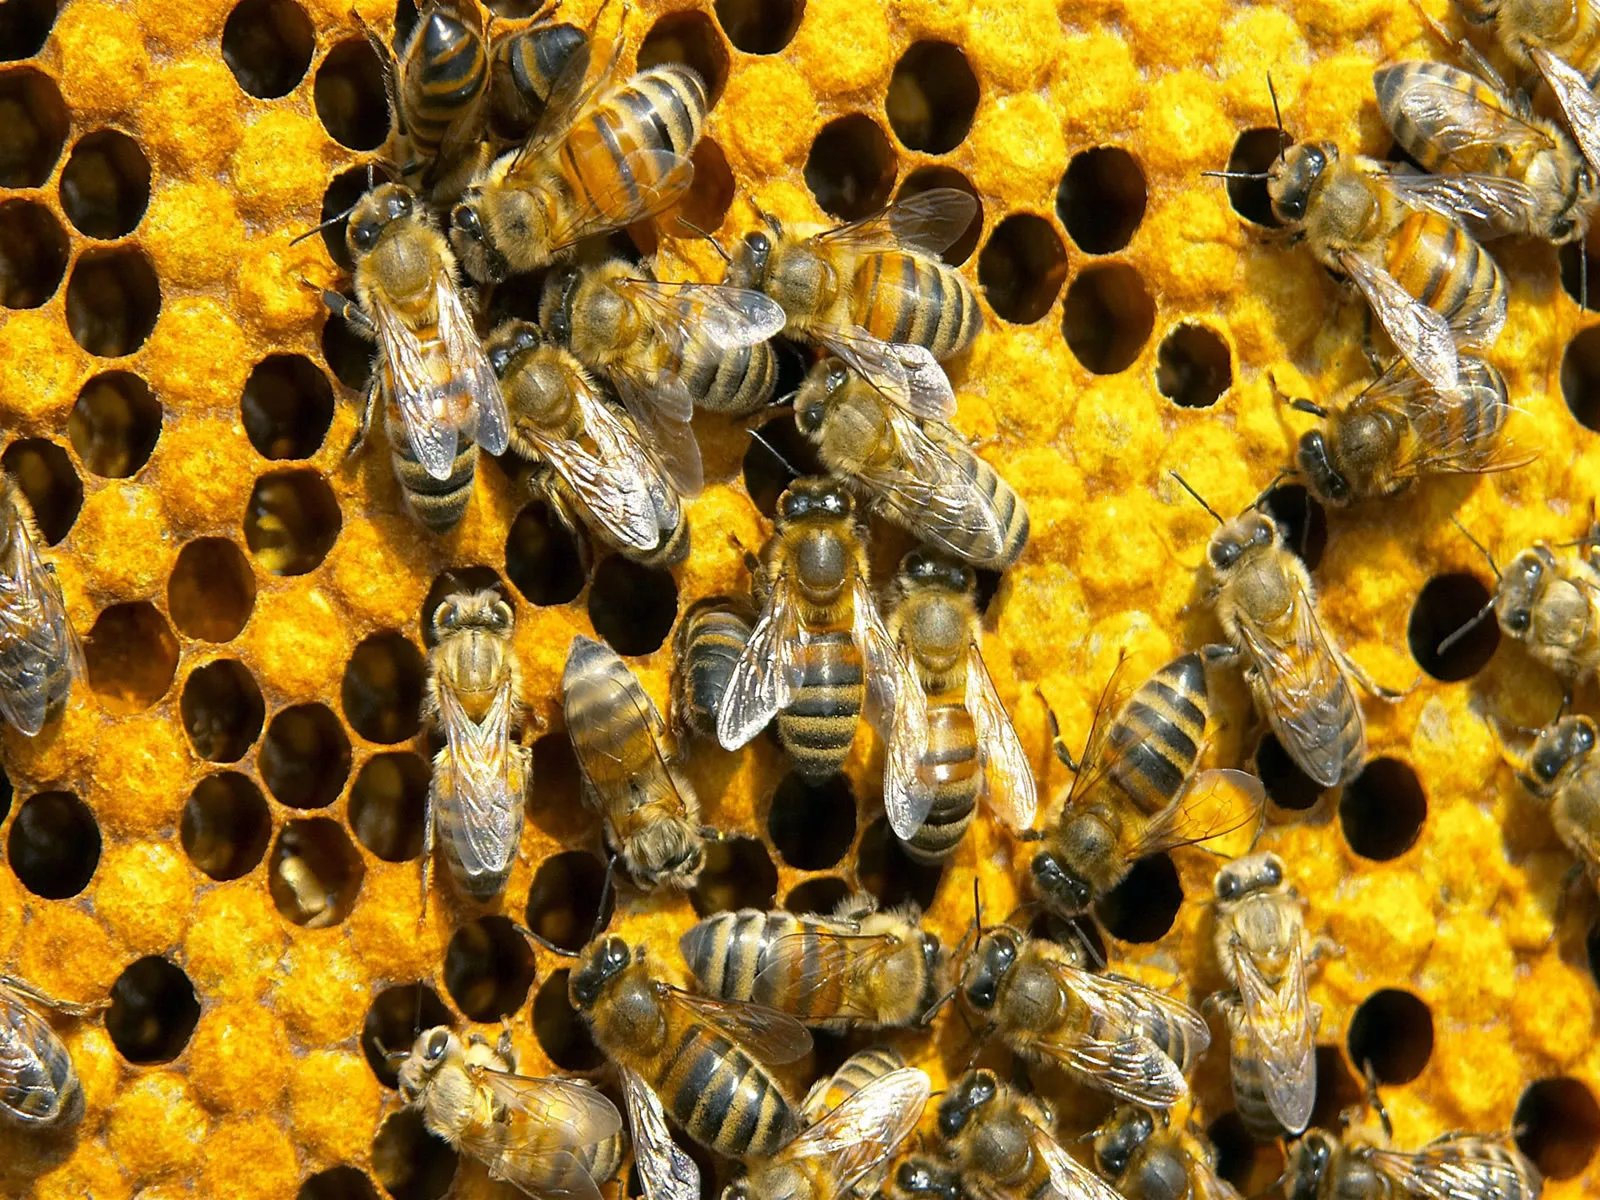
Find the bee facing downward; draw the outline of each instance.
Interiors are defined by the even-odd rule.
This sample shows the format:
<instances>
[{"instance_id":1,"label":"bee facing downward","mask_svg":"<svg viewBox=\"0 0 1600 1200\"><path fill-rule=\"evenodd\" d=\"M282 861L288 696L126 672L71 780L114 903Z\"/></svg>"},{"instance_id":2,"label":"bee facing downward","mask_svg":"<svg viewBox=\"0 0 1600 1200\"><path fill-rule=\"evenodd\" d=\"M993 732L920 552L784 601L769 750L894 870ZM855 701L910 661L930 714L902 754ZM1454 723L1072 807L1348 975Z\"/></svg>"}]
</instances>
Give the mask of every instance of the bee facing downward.
<instances>
[{"instance_id":1,"label":"bee facing downward","mask_svg":"<svg viewBox=\"0 0 1600 1200\"><path fill-rule=\"evenodd\" d=\"M73 680L85 674L82 649L68 616L55 569L40 556L41 539L28 500L10 474L0 470L0 715L25 736L34 737L66 708Z\"/></svg>"}]
</instances>

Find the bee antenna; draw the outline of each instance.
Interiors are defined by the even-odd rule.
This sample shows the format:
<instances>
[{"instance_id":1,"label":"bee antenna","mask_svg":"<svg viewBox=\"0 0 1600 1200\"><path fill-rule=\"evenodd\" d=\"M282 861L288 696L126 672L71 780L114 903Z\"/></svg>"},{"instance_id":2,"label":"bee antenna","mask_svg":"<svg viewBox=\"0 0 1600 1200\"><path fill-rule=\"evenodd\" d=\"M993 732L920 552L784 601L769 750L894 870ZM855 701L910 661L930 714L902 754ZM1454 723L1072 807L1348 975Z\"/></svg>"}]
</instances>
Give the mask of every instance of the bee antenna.
<instances>
[{"instance_id":1,"label":"bee antenna","mask_svg":"<svg viewBox=\"0 0 1600 1200\"><path fill-rule=\"evenodd\" d=\"M1248 172L1207 170L1200 173L1204 177L1256 181L1261 181L1269 178L1269 174L1265 172Z\"/></svg>"},{"instance_id":2,"label":"bee antenna","mask_svg":"<svg viewBox=\"0 0 1600 1200\"><path fill-rule=\"evenodd\" d=\"M975 874L973 881L974 913L974 926L976 933L976 938L981 940L983 932L981 902L980 883L978 878Z\"/></svg>"},{"instance_id":3,"label":"bee antenna","mask_svg":"<svg viewBox=\"0 0 1600 1200\"><path fill-rule=\"evenodd\" d=\"M806 474L797 468L768 440L756 429L752 428L747 431L752 438L761 445L796 479Z\"/></svg>"},{"instance_id":4,"label":"bee antenna","mask_svg":"<svg viewBox=\"0 0 1600 1200\"><path fill-rule=\"evenodd\" d=\"M1279 134L1280 148L1278 157L1281 159L1287 148L1291 144L1283 125L1279 103L1270 72L1266 74L1267 83L1274 112L1276 126Z\"/></svg>"},{"instance_id":5,"label":"bee antenna","mask_svg":"<svg viewBox=\"0 0 1600 1200\"><path fill-rule=\"evenodd\" d=\"M346 220L361 201L358 199L341 212L291 239L288 245L292 246Z\"/></svg>"},{"instance_id":6,"label":"bee antenna","mask_svg":"<svg viewBox=\"0 0 1600 1200\"><path fill-rule=\"evenodd\" d=\"M1392 1139L1393 1135L1392 1123L1378 1093L1376 1072L1369 1056L1363 1059L1362 1067L1366 1085L1366 1098L1371 1107L1375 1110L1383 1127L1386 1138Z\"/></svg>"},{"instance_id":7,"label":"bee antenna","mask_svg":"<svg viewBox=\"0 0 1600 1200\"><path fill-rule=\"evenodd\" d=\"M516 932L544 948L557 956L570 959L580 958L579 954L556 944L541 935L522 925L513 922L510 927Z\"/></svg>"},{"instance_id":8,"label":"bee antenna","mask_svg":"<svg viewBox=\"0 0 1600 1200\"><path fill-rule=\"evenodd\" d=\"M775 233L781 230L780 222L760 206L753 196L746 196L747 202L760 220L765 224Z\"/></svg>"},{"instance_id":9,"label":"bee antenna","mask_svg":"<svg viewBox=\"0 0 1600 1200\"><path fill-rule=\"evenodd\" d=\"M927 1008L918 1020L918 1024L925 1027L930 1024L941 1008L956 996L959 986L957 985L941 995L932 1005Z\"/></svg>"},{"instance_id":10,"label":"bee antenna","mask_svg":"<svg viewBox=\"0 0 1600 1200\"><path fill-rule=\"evenodd\" d=\"M1488 563L1498 583L1501 579L1501 573L1492 554L1453 514L1450 519L1455 526L1484 557Z\"/></svg>"},{"instance_id":11,"label":"bee antenna","mask_svg":"<svg viewBox=\"0 0 1600 1200\"><path fill-rule=\"evenodd\" d=\"M414 985L415 993L415 999L413 1029L413 1038L420 1036L422 1029L421 1025L423 1001L423 985L420 980Z\"/></svg>"},{"instance_id":12,"label":"bee antenna","mask_svg":"<svg viewBox=\"0 0 1600 1200\"><path fill-rule=\"evenodd\" d=\"M1179 473L1174 470L1169 470L1168 474L1177 481L1182 488L1209 514L1221 525L1226 524L1225 520L1211 507Z\"/></svg>"},{"instance_id":13,"label":"bee antenna","mask_svg":"<svg viewBox=\"0 0 1600 1200\"><path fill-rule=\"evenodd\" d=\"M1074 925L1073 930L1074 939L1082 948L1090 960L1100 970L1104 970L1108 964L1105 959L1096 949L1093 944L1078 926Z\"/></svg>"},{"instance_id":14,"label":"bee antenna","mask_svg":"<svg viewBox=\"0 0 1600 1200\"><path fill-rule=\"evenodd\" d=\"M731 257L723 248L713 234L680 215L676 219L678 223L709 243L725 264L731 265L732 261Z\"/></svg>"},{"instance_id":15,"label":"bee antenna","mask_svg":"<svg viewBox=\"0 0 1600 1200\"><path fill-rule=\"evenodd\" d=\"M607 913L607 902L612 898L616 860L616 856L612 855L608 860L594 926L588 940L593 941L609 924L610 914Z\"/></svg>"}]
</instances>

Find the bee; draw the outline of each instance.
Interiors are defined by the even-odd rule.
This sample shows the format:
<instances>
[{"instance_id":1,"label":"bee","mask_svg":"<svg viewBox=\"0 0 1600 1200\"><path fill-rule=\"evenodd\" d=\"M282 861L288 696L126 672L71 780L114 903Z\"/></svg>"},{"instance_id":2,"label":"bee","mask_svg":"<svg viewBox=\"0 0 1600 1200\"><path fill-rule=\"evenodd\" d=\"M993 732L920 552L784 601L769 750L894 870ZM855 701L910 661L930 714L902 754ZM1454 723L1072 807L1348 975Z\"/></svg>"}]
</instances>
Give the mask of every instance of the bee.
<instances>
[{"instance_id":1,"label":"bee","mask_svg":"<svg viewBox=\"0 0 1600 1200\"><path fill-rule=\"evenodd\" d=\"M102 1004L81 1005L51 999L20 979L0 974L0 1123L40 1131L64 1129L79 1123L86 1108L82 1086L65 1045L40 1013L40 1009L53 1009L72 1016L86 1016L106 1007Z\"/></svg>"},{"instance_id":2,"label":"bee","mask_svg":"<svg viewBox=\"0 0 1600 1200\"><path fill-rule=\"evenodd\" d=\"M436 833L455 882L467 895L482 902L492 899L504 888L521 840L525 797L532 773L532 751L511 739L522 713L521 668L512 644L514 618L511 606L493 589L451 594L436 609L432 619L438 640L429 654L429 672L423 704L424 717L441 726L448 742L434 758L425 824L424 867L426 872Z\"/></svg>"},{"instance_id":3,"label":"bee","mask_svg":"<svg viewBox=\"0 0 1600 1200\"><path fill-rule=\"evenodd\" d=\"M68 616L55 568L42 559L39 548L42 540L29 502L12 475L0 470L0 715L21 733L32 738L65 710L73 680L84 676L83 650Z\"/></svg>"},{"instance_id":4,"label":"bee","mask_svg":"<svg viewBox=\"0 0 1600 1200\"><path fill-rule=\"evenodd\" d=\"M1074 772L1074 780L1061 805L1059 818L1040 835L1043 846L1030 865L1034 889L1048 910L1065 919L1083 914L1125 878L1137 861L1148 855L1222 836L1259 817L1265 806L1265 790L1255 777L1233 770L1196 771L1210 717L1208 685L1202 657L1191 652L1166 663L1135 690L1108 724L1102 724L1111 691L1109 685L1098 704L1082 763L1073 760L1058 732L1053 744L1057 757Z\"/></svg>"},{"instance_id":5,"label":"bee","mask_svg":"<svg viewBox=\"0 0 1600 1200\"><path fill-rule=\"evenodd\" d=\"M853 1054L830 1076L817 1080L807 1094L801 1106L801 1121L807 1128L874 1081L908 1066L903 1056L895 1047L885 1045L864 1049Z\"/></svg>"},{"instance_id":6,"label":"bee","mask_svg":"<svg viewBox=\"0 0 1600 1200\"><path fill-rule=\"evenodd\" d=\"M972 451L956 432L940 422L918 423L835 357L815 363L801 385L795 404L796 427L817 446L819 456L830 471L857 484L870 499L872 510L922 541L975 566L1003 570L1012 565L1025 547L1030 527L1026 505L1006 481Z\"/></svg>"},{"instance_id":7,"label":"bee","mask_svg":"<svg viewBox=\"0 0 1600 1200\"><path fill-rule=\"evenodd\" d=\"M685 890L694 886L705 861L699 803L691 785L675 764L676 748L653 702L620 657L605 645L579 635L571 643L562 682L566 723L582 776L586 801L604 817L607 843L636 884L650 890L664 885Z\"/></svg>"},{"instance_id":8,"label":"bee","mask_svg":"<svg viewBox=\"0 0 1600 1200\"><path fill-rule=\"evenodd\" d=\"M936 257L960 237L977 211L974 198L956 189L933 189L902 200L867 218L805 237L789 232L768 216L769 232L751 232L743 238L725 280L735 286L762 290L784 308L788 336L820 344L893 401L916 415L948 420L955 410L954 392L938 363L968 349L981 329L983 316L970 286L959 273Z\"/></svg>"},{"instance_id":9,"label":"bee","mask_svg":"<svg viewBox=\"0 0 1600 1200\"><path fill-rule=\"evenodd\" d=\"M787 1013L810 1026L841 1032L853 1026L913 1026L929 1011L942 990L943 960L938 937L919 928L920 912L913 907L881 912L871 895L848 896L832 916L798 916L782 910L767 912L750 909L714 914L694 926L679 939L682 956L706 993L725 1000L752 1002Z\"/></svg>"},{"instance_id":10,"label":"bee","mask_svg":"<svg viewBox=\"0 0 1600 1200\"><path fill-rule=\"evenodd\" d=\"M876 1194L882 1200L963 1200L965 1195L959 1174L949 1165L922 1154L913 1154L902 1158L888 1170Z\"/></svg>"},{"instance_id":11,"label":"bee","mask_svg":"<svg viewBox=\"0 0 1600 1200\"><path fill-rule=\"evenodd\" d=\"M518 1076L507 1030L496 1047L475 1036L464 1041L443 1025L421 1033L398 1067L398 1088L407 1106L419 1110L426 1130L486 1165L491 1179L505 1181L531 1196L562 1194L598 1196L596 1184L612 1178L620 1168L623 1151L620 1116L612 1103L585 1081Z\"/></svg>"},{"instance_id":12,"label":"bee","mask_svg":"<svg viewBox=\"0 0 1600 1200\"><path fill-rule=\"evenodd\" d=\"M1210 998L1224 1015L1229 1032L1234 1104L1247 1130L1261 1142L1304 1131L1311 1115L1316 1087L1314 1036L1320 1026L1321 1008L1307 999L1307 961L1301 899L1286 880L1283 862L1274 853L1256 853L1236 860L1219 869L1214 884L1216 900L1215 953L1232 990Z\"/></svg>"},{"instance_id":13,"label":"bee","mask_svg":"<svg viewBox=\"0 0 1600 1200\"><path fill-rule=\"evenodd\" d=\"M491 40L491 103L500 129L521 139L526 138L545 109L563 71L576 52L589 46L589 32L568 23L545 19L518 30L508 30Z\"/></svg>"},{"instance_id":14,"label":"bee","mask_svg":"<svg viewBox=\"0 0 1600 1200\"><path fill-rule=\"evenodd\" d=\"M544 495L562 523L575 530L579 518L599 539L629 558L655 567L682 563L689 550L689 530L678 494L656 452L647 443L632 417L606 402L596 381L568 351L546 343L537 325L510 320L499 327L486 343L488 360L503 383L512 415L510 445L518 455L537 463L532 489Z\"/></svg>"},{"instance_id":15,"label":"bee","mask_svg":"<svg viewBox=\"0 0 1600 1200\"><path fill-rule=\"evenodd\" d=\"M1008 925L984 930L965 963L957 995L961 1003L990 1027L1019 1059L1050 1063L1093 1088L1107 1092L1127 1102L1150 1108L1168 1109L1189 1093L1184 1074L1210 1042L1205 1020L1186 1005L1140 983L1112 974L1095 974L1083 969L1075 949L1027 936Z\"/></svg>"},{"instance_id":16,"label":"bee","mask_svg":"<svg viewBox=\"0 0 1600 1200\"><path fill-rule=\"evenodd\" d=\"M929 739L921 752L920 778L934 798L925 821L904 847L911 858L922 863L940 863L954 851L972 819L981 793L1004 823L1017 831L1030 828L1036 810L1036 792L1031 766L985 666L979 648L981 623L975 599L976 578L972 569L920 548L906 555L889 590L887 629L927 699Z\"/></svg>"},{"instance_id":17,"label":"bee","mask_svg":"<svg viewBox=\"0 0 1600 1200\"><path fill-rule=\"evenodd\" d=\"M1600 882L1600 755L1593 754L1597 737L1595 722L1585 715L1565 715L1538 733L1526 759L1506 755L1523 785L1534 796L1549 804L1552 825L1564 845L1572 852L1591 880Z\"/></svg>"},{"instance_id":18,"label":"bee","mask_svg":"<svg viewBox=\"0 0 1600 1200\"><path fill-rule=\"evenodd\" d=\"M368 387L358 428L347 454L354 454L366 440L379 390L386 397L385 420L395 471L408 507L421 523L436 534L450 531L459 523L470 497L479 446L496 456L506 451L510 426L499 383L489 366L455 282L455 257L414 194L400 184L384 184L366 193L349 215L346 241L354 262L354 303L335 293L323 292L324 302L357 332L378 342L380 363Z\"/></svg>"},{"instance_id":19,"label":"bee","mask_svg":"<svg viewBox=\"0 0 1600 1200\"><path fill-rule=\"evenodd\" d=\"M927 817L932 798L918 778L921 750L928 738L926 706L919 685L898 655L869 590L866 550L851 496L834 480L800 477L778 499L775 532L764 547L754 586L762 613L732 672L718 716L718 738L725 749L739 749L777 715L779 737L802 777L816 782L837 771L848 753L865 699L873 722L888 739L883 798L891 827L900 838L908 840Z\"/></svg>"},{"instance_id":20,"label":"bee","mask_svg":"<svg viewBox=\"0 0 1600 1200\"><path fill-rule=\"evenodd\" d=\"M1164 1124L1158 1131L1153 1114L1138 1107L1121 1105L1094 1136L1095 1165L1126 1200L1240 1200L1238 1191L1216 1173L1214 1148L1197 1137L1173 1131Z\"/></svg>"},{"instance_id":21,"label":"bee","mask_svg":"<svg viewBox=\"0 0 1600 1200\"><path fill-rule=\"evenodd\" d=\"M692 736L715 738L718 714L736 663L749 638L756 619L755 609L746 597L719 595L699 599L686 611L673 637L674 666L671 714L672 729L681 742Z\"/></svg>"}]
</instances>

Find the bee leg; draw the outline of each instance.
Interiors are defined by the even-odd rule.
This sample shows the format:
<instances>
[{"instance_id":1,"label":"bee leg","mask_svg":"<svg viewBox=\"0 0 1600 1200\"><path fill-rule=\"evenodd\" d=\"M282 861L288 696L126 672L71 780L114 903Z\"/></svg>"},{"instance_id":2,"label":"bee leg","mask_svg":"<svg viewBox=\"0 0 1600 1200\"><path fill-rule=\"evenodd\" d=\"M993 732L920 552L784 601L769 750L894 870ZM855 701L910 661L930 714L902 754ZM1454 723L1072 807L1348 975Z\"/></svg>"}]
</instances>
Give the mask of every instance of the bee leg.
<instances>
[{"instance_id":1,"label":"bee leg","mask_svg":"<svg viewBox=\"0 0 1600 1200\"><path fill-rule=\"evenodd\" d=\"M64 1014L77 1017L88 1016L109 1007L110 999L86 1003L77 1003L54 998L21 979L0 972L0 988L16 993L43 1006Z\"/></svg>"},{"instance_id":2,"label":"bee leg","mask_svg":"<svg viewBox=\"0 0 1600 1200\"><path fill-rule=\"evenodd\" d=\"M516 1073L516 1055L512 1040L511 1026L508 1018L502 1017L502 1027L495 1043L495 1054L504 1062L507 1073Z\"/></svg>"},{"instance_id":3,"label":"bee leg","mask_svg":"<svg viewBox=\"0 0 1600 1200\"><path fill-rule=\"evenodd\" d=\"M373 50L379 62L390 113L394 114L397 131L403 135L407 132L404 121L404 109L400 102L396 80L396 66L393 54L388 45L352 5L349 15L360 30Z\"/></svg>"},{"instance_id":4,"label":"bee leg","mask_svg":"<svg viewBox=\"0 0 1600 1200\"><path fill-rule=\"evenodd\" d=\"M1389 703L1395 703L1407 696L1419 686L1421 679L1420 673L1410 686L1402 690L1393 689L1377 684L1362 668L1346 655L1340 653L1339 657L1347 670L1359 685L1370 694Z\"/></svg>"},{"instance_id":5,"label":"bee leg","mask_svg":"<svg viewBox=\"0 0 1600 1200\"><path fill-rule=\"evenodd\" d=\"M353 457L364 444L369 432L376 404L378 386L376 373L370 380L363 400L357 428L345 452L345 459Z\"/></svg>"},{"instance_id":6,"label":"bee leg","mask_svg":"<svg viewBox=\"0 0 1600 1200\"><path fill-rule=\"evenodd\" d=\"M1052 750L1059 761L1075 774L1079 771L1079 764L1074 759L1061 736L1058 720L1052 708L1043 694L1042 690L1036 687L1034 692L1045 705L1052 738Z\"/></svg>"},{"instance_id":7,"label":"bee leg","mask_svg":"<svg viewBox=\"0 0 1600 1200\"><path fill-rule=\"evenodd\" d=\"M424 839L421 866L421 895L418 924L419 930L425 923L430 887L435 833L434 826L435 804L434 786L431 778L423 816L424 826Z\"/></svg>"},{"instance_id":8,"label":"bee leg","mask_svg":"<svg viewBox=\"0 0 1600 1200\"><path fill-rule=\"evenodd\" d=\"M1563 875L1558 887L1555 910L1552 916L1552 930L1545 943L1548 947L1557 941L1566 916L1569 899L1574 886L1583 876L1585 867L1580 863L1574 863Z\"/></svg>"}]
</instances>

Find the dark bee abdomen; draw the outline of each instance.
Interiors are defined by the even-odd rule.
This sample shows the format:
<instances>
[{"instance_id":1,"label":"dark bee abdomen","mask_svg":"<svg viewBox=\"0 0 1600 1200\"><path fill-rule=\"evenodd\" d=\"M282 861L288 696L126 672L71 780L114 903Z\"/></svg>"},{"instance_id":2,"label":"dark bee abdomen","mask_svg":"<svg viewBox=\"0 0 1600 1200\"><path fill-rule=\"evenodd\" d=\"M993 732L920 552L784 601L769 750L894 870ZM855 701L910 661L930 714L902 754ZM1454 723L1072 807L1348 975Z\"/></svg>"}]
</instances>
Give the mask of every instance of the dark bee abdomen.
<instances>
[{"instance_id":1,"label":"dark bee abdomen","mask_svg":"<svg viewBox=\"0 0 1600 1200\"><path fill-rule=\"evenodd\" d=\"M859 1051L851 1055L832 1076L815 1084L803 1103L801 1115L803 1124L810 1125L876 1080L907 1065L904 1058L894 1047L880 1046Z\"/></svg>"},{"instance_id":2,"label":"dark bee abdomen","mask_svg":"<svg viewBox=\"0 0 1600 1200\"><path fill-rule=\"evenodd\" d=\"M921 762L920 775L931 786L934 799L927 818L910 841L903 843L908 856L919 863L934 864L941 862L953 852L973 819L981 780L975 728L963 703L930 708L928 715L930 734L928 749Z\"/></svg>"},{"instance_id":3,"label":"dark bee abdomen","mask_svg":"<svg viewBox=\"0 0 1600 1200\"><path fill-rule=\"evenodd\" d=\"M684 65L661 65L638 74L604 101L590 108L570 131L560 153L564 173L574 187L579 205L609 216L622 211L636 212L640 190L659 188L664 178L643 172L639 161L631 156L641 150L665 150L686 158L700 138L707 111L707 92L698 74Z\"/></svg>"},{"instance_id":4,"label":"dark bee abdomen","mask_svg":"<svg viewBox=\"0 0 1600 1200\"><path fill-rule=\"evenodd\" d=\"M751 624L723 598L695 603L681 623L675 641L675 670L673 678L673 710L679 722L700 735L715 738L718 713L735 665L751 633Z\"/></svg>"},{"instance_id":5,"label":"dark bee abdomen","mask_svg":"<svg viewBox=\"0 0 1600 1200\"><path fill-rule=\"evenodd\" d=\"M513 87L530 114L542 109L558 76L575 51L587 41L586 34L577 27L563 23L530 28L497 40L494 53L497 71L503 66Z\"/></svg>"},{"instance_id":6,"label":"dark bee abdomen","mask_svg":"<svg viewBox=\"0 0 1600 1200\"><path fill-rule=\"evenodd\" d=\"M1489 138L1477 142L1464 138L1458 139L1447 154L1433 132L1418 125L1404 102L1408 92L1425 80L1429 86L1438 84L1469 97L1481 108L1492 111L1505 111L1499 98L1470 73L1445 63L1422 61L1414 61L1382 67L1374 72L1373 83L1380 113L1400 146L1428 172L1503 173L1504 148Z\"/></svg>"},{"instance_id":7,"label":"dark bee abdomen","mask_svg":"<svg viewBox=\"0 0 1600 1200\"><path fill-rule=\"evenodd\" d=\"M719 350L704 341L695 341L685 348L677 373L693 398L697 408L734 415L747 415L766 405L771 399L775 385L777 369L775 353L769 344L763 343L730 351Z\"/></svg>"},{"instance_id":8,"label":"dark bee abdomen","mask_svg":"<svg viewBox=\"0 0 1600 1200\"><path fill-rule=\"evenodd\" d=\"M834 629L815 632L812 641L801 650L802 680L789 707L779 713L776 722L780 740L794 761L797 772L810 781L821 781L836 772L848 755L864 700L864 678L861 658L848 629Z\"/></svg>"},{"instance_id":9,"label":"dark bee abdomen","mask_svg":"<svg viewBox=\"0 0 1600 1200\"><path fill-rule=\"evenodd\" d=\"M690 1136L712 1150L734 1158L769 1157L792 1138L799 1128L796 1114L768 1073L737 1045L705 1025L696 1024L685 1030L677 1045L660 1059L660 1069L650 1081L667 1109Z\"/></svg>"},{"instance_id":10,"label":"dark bee abdomen","mask_svg":"<svg viewBox=\"0 0 1600 1200\"><path fill-rule=\"evenodd\" d=\"M1285 1135L1287 1131L1275 1115L1266 1094L1263 1077L1264 1065L1254 1051L1250 1037L1240 1032L1231 1038L1230 1053L1232 1087L1235 1107L1248 1132L1257 1139L1269 1142Z\"/></svg>"},{"instance_id":11,"label":"dark bee abdomen","mask_svg":"<svg viewBox=\"0 0 1600 1200\"><path fill-rule=\"evenodd\" d=\"M1203 738L1209 710L1204 667L1198 654L1187 654L1168 663L1137 689L1108 735L1108 743L1115 760L1110 772L1111 779L1141 812L1151 816L1165 808L1177 796L1194 770Z\"/></svg>"},{"instance_id":12,"label":"dark bee abdomen","mask_svg":"<svg viewBox=\"0 0 1600 1200\"><path fill-rule=\"evenodd\" d=\"M577 1152L579 1159L595 1182L602 1185L616 1176L620 1168L626 1149L624 1136L620 1131L605 1140L580 1147Z\"/></svg>"},{"instance_id":13,"label":"dark bee abdomen","mask_svg":"<svg viewBox=\"0 0 1600 1200\"><path fill-rule=\"evenodd\" d=\"M386 410L385 425L390 444L394 468L408 507L425 527L437 534L448 533L460 522L471 496L478 450L476 443L466 438L460 439L450 474L444 479L436 479L416 459L412 453L403 422L390 405Z\"/></svg>"},{"instance_id":14,"label":"dark bee abdomen","mask_svg":"<svg viewBox=\"0 0 1600 1200\"><path fill-rule=\"evenodd\" d=\"M680 518L653 550L641 553L629 547L624 555L647 566L658 567L670 567L680 564L687 558L690 547L690 535L688 522Z\"/></svg>"},{"instance_id":15,"label":"dark bee abdomen","mask_svg":"<svg viewBox=\"0 0 1600 1200\"><path fill-rule=\"evenodd\" d=\"M851 308L853 320L882 341L922 345L941 361L970 347L981 327L981 312L969 285L954 269L938 260L899 251L869 255L856 270Z\"/></svg>"},{"instance_id":16,"label":"dark bee abdomen","mask_svg":"<svg viewBox=\"0 0 1600 1200\"><path fill-rule=\"evenodd\" d=\"M808 938L807 950L794 969L782 974L760 975L768 964L767 950L775 938L821 932L821 926L785 912L746 909L714 916L695 925L679 942L687 964L708 993L725 999L753 1002L794 1014L803 1021L826 1019L838 1011L843 995L844 967L837 942Z\"/></svg>"},{"instance_id":17,"label":"dark bee abdomen","mask_svg":"<svg viewBox=\"0 0 1600 1200\"><path fill-rule=\"evenodd\" d=\"M488 77L488 63L479 33L449 15L435 11L416 34L418 40L409 53L405 71L407 131L415 151L426 158L436 152L452 124L463 115L484 90Z\"/></svg>"},{"instance_id":18,"label":"dark bee abdomen","mask_svg":"<svg viewBox=\"0 0 1600 1200\"><path fill-rule=\"evenodd\" d=\"M1387 245L1385 267L1401 286L1421 303L1444 317L1463 346L1470 346L1503 326L1507 307L1506 279L1495 262L1458 223L1434 212L1417 212L1406 218Z\"/></svg>"}]
</instances>

